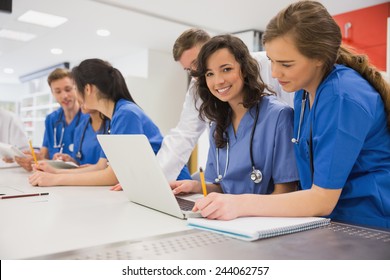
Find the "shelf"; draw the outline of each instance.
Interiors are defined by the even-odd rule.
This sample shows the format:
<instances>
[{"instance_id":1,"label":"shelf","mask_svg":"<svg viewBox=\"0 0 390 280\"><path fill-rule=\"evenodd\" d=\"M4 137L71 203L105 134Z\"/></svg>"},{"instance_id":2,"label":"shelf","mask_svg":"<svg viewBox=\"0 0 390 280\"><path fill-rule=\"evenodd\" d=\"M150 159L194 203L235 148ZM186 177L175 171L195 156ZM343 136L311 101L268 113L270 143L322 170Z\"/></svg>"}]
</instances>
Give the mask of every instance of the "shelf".
<instances>
[{"instance_id":1,"label":"shelf","mask_svg":"<svg viewBox=\"0 0 390 280\"><path fill-rule=\"evenodd\" d=\"M34 146L39 146L43 142L44 130L44 123L47 115L55 110L60 107L52 95L50 91L44 92L36 92L22 97L20 111L22 120L24 124L25 129L28 135L32 140Z\"/></svg>"}]
</instances>

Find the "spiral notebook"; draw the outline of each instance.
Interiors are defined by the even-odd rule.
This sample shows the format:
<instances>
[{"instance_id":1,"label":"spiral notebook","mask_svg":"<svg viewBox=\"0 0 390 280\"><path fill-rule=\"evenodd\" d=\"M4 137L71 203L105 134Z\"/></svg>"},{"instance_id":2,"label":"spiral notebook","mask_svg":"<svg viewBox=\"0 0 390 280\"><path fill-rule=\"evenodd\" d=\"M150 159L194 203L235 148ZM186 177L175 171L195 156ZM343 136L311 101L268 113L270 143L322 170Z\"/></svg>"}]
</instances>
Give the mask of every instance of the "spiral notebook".
<instances>
[{"instance_id":1,"label":"spiral notebook","mask_svg":"<svg viewBox=\"0 0 390 280\"><path fill-rule=\"evenodd\" d=\"M188 226L194 228L210 231L226 235L232 237L248 241L251 241L282 235L308 230L328 225L331 219L318 217L243 217L228 221L216 220L211 220L203 218L192 218L188 219Z\"/></svg>"}]
</instances>

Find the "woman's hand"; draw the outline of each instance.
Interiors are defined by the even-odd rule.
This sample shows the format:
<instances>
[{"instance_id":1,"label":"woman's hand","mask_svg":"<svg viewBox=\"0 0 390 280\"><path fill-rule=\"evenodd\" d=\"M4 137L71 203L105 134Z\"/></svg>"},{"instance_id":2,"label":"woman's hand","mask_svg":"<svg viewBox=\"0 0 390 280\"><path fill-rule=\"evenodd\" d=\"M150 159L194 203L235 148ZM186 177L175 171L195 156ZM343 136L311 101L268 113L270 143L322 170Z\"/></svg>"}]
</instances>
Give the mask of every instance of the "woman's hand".
<instances>
[{"instance_id":1,"label":"woman's hand","mask_svg":"<svg viewBox=\"0 0 390 280\"><path fill-rule=\"evenodd\" d=\"M76 163L76 162L70 155L62 153L55 153L53 156L53 160L61 160L67 162L72 162Z\"/></svg>"},{"instance_id":2,"label":"woman's hand","mask_svg":"<svg viewBox=\"0 0 390 280\"><path fill-rule=\"evenodd\" d=\"M15 158L14 158L17 163L26 170L30 172L33 170L32 165L34 162L33 158L30 154L26 154L26 157L19 157L15 156Z\"/></svg>"},{"instance_id":3,"label":"woman's hand","mask_svg":"<svg viewBox=\"0 0 390 280\"><path fill-rule=\"evenodd\" d=\"M59 174L54 174L40 171L36 171L30 176L29 177L29 183L34 186L45 187L50 186L54 186L59 185L58 182Z\"/></svg>"},{"instance_id":4,"label":"woman's hand","mask_svg":"<svg viewBox=\"0 0 390 280\"><path fill-rule=\"evenodd\" d=\"M182 181L178 181L170 182L170 186L173 191L174 195L179 194L194 193L198 193L202 192L201 184L199 181L193 180L180 180Z\"/></svg>"},{"instance_id":5,"label":"woman's hand","mask_svg":"<svg viewBox=\"0 0 390 280\"><path fill-rule=\"evenodd\" d=\"M36 171L41 171L49 173L53 173L54 174L58 173L59 169L52 167L48 162L44 161L39 161L37 164L33 164L33 170Z\"/></svg>"},{"instance_id":6,"label":"woman's hand","mask_svg":"<svg viewBox=\"0 0 390 280\"><path fill-rule=\"evenodd\" d=\"M115 191L122 191L123 190L120 184L116 184L116 185L110 188L110 190Z\"/></svg>"},{"instance_id":7,"label":"woman's hand","mask_svg":"<svg viewBox=\"0 0 390 280\"><path fill-rule=\"evenodd\" d=\"M200 211L202 216L209 219L228 220L234 219L240 216L240 209L245 205L245 201L243 196L238 195L224 194L213 192L205 197L197 200L193 209L191 210L195 212Z\"/></svg>"},{"instance_id":8,"label":"woman's hand","mask_svg":"<svg viewBox=\"0 0 390 280\"><path fill-rule=\"evenodd\" d=\"M1 159L6 163L13 163L14 161L15 160L11 157L5 157Z\"/></svg>"}]
</instances>

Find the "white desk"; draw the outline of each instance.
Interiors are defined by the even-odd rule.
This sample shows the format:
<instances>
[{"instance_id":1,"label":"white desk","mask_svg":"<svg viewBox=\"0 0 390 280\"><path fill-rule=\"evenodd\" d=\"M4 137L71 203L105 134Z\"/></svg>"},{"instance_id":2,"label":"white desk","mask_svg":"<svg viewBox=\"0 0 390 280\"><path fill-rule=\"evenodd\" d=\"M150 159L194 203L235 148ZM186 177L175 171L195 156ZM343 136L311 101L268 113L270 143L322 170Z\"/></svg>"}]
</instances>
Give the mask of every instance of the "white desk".
<instances>
[{"instance_id":1,"label":"white desk","mask_svg":"<svg viewBox=\"0 0 390 280\"><path fill-rule=\"evenodd\" d=\"M171 233L188 230L184 221L129 202L122 192L109 191L109 187L32 187L28 182L29 173L20 168L0 169L0 192L23 193L50 192L49 196L19 198L0 200L0 219L1 223L0 236L0 259L23 259L30 258L114 242L136 239L141 239L157 235Z\"/></svg>"},{"instance_id":2,"label":"white desk","mask_svg":"<svg viewBox=\"0 0 390 280\"><path fill-rule=\"evenodd\" d=\"M28 173L20 168L0 169L0 192L24 193L49 192L50 196L19 198L0 201L0 259L167 259L171 260L194 259L344 259L390 259L390 231L381 231L331 222L330 226L292 234L250 242L243 241L208 232L188 229L185 221L164 214L129 202L122 192L109 191L109 187L59 187L41 188L29 186Z\"/></svg>"}]
</instances>

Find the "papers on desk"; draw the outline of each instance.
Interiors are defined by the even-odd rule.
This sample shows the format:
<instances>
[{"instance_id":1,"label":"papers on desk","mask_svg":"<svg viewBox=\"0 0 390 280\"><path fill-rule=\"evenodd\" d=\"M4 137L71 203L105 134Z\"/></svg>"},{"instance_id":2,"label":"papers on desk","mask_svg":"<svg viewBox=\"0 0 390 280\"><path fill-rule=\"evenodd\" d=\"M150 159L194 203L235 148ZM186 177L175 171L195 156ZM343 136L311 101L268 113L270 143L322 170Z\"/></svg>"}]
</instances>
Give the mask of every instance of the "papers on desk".
<instances>
[{"instance_id":1,"label":"papers on desk","mask_svg":"<svg viewBox=\"0 0 390 280\"><path fill-rule=\"evenodd\" d=\"M194 228L210 231L226 235L232 237L248 241L250 241L288 234L311 229L327 225L330 223L330 219L318 217L242 217L230 221L212 220L201 218L192 218L188 219L188 226Z\"/></svg>"},{"instance_id":2,"label":"papers on desk","mask_svg":"<svg viewBox=\"0 0 390 280\"><path fill-rule=\"evenodd\" d=\"M26 155L20 150L16 146L9 144L0 142L0 158L9 157L9 158L13 158L16 156L21 157L25 157Z\"/></svg>"},{"instance_id":3,"label":"papers on desk","mask_svg":"<svg viewBox=\"0 0 390 280\"><path fill-rule=\"evenodd\" d=\"M4 162L1 158L0 160L0 169L12 168L19 167L20 167L16 162L10 163L8 163Z\"/></svg>"}]
</instances>

